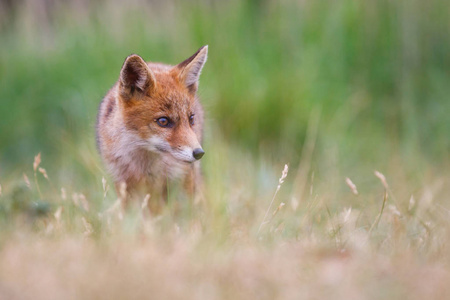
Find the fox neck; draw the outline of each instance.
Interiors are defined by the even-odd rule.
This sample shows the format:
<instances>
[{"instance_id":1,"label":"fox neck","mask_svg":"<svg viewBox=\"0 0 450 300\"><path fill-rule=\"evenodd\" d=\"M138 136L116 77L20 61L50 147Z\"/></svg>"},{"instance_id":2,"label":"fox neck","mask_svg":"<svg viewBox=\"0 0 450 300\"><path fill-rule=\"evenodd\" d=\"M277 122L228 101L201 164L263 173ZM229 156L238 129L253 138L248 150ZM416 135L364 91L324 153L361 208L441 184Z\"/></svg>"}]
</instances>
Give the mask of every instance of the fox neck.
<instances>
[{"instance_id":1,"label":"fox neck","mask_svg":"<svg viewBox=\"0 0 450 300\"><path fill-rule=\"evenodd\" d=\"M122 181L131 184L146 180L151 182L155 182L168 179L173 179L181 177L188 172L190 165L178 161L168 154L162 154L145 149L134 137L134 133L124 131L121 135L116 137L119 145L113 155L111 170L116 180L120 182Z\"/></svg>"}]
</instances>

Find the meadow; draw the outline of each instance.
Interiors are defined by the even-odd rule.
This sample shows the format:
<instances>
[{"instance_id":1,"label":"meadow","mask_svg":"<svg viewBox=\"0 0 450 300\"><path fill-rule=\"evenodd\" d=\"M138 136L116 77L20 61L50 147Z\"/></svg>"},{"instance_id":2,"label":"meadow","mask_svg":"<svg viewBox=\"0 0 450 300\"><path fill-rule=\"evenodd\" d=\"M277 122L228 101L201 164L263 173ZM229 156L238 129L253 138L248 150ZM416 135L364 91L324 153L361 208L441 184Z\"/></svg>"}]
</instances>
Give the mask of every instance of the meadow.
<instances>
[{"instance_id":1,"label":"meadow","mask_svg":"<svg viewBox=\"0 0 450 300\"><path fill-rule=\"evenodd\" d=\"M424 299L448 299L450 295L450 44L450 12L446 1L331 0L195 1L70 1L24 0L0 2L0 299ZM95 147L95 126L98 103L117 79L125 56L135 52L146 60L177 64L207 43L210 54L200 79L199 95L207 112L202 166L205 182L204 201L197 203L183 201L176 189L170 191L168 204L160 215L150 215L143 199L124 213L120 208L118 197Z\"/></svg>"}]
</instances>

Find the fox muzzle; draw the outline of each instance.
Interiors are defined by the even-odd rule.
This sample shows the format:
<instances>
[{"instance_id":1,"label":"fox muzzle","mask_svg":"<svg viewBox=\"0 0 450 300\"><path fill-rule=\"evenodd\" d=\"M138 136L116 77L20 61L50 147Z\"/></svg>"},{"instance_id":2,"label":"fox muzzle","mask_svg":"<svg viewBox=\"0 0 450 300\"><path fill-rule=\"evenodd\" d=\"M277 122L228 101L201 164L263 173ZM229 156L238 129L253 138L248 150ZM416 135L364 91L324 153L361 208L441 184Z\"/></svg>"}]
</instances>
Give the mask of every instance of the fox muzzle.
<instances>
[{"instance_id":1,"label":"fox muzzle","mask_svg":"<svg viewBox=\"0 0 450 300\"><path fill-rule=\"evenodd\" d=\"M196 160L198 160L202 158L205 153L203 149L201 148L197 148L193 150L193 155Z\"/></svg>"}]
</instances>

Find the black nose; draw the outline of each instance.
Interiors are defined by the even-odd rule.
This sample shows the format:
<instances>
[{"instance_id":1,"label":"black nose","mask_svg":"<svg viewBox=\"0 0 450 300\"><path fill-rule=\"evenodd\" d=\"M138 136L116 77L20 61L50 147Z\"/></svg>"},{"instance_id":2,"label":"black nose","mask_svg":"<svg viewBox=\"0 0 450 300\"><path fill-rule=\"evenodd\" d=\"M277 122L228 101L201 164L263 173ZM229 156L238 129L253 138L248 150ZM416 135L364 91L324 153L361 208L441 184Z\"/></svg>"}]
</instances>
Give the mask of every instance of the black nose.
<instances>
[{"instance_id":1,"label":"black nose","mask_svg":"<svg viewBox=\"0 0 450 300\"><path fill-rule=\"evenodd\" d=\"M202 148L197 148L193 150L193 155L196 160L198 160L202 158L202 157L205 153Z\"/></svg>"}]
</instances>

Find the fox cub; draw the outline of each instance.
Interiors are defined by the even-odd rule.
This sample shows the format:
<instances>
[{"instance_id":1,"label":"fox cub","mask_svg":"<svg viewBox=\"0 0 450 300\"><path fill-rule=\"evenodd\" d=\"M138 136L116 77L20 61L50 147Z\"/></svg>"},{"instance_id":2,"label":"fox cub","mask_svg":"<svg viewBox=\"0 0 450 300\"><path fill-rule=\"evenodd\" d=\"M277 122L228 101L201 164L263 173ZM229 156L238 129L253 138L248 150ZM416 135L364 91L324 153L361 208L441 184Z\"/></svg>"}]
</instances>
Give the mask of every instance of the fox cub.
<instances>
[{"instance_id":1,"label":"fox cub","mask_svg":"<svg viewBox=\"0 0 450 300\"><path fill-rule=\"evenodd\" d=\"M119 195L120 186L126 187L126 199L151 194L151 201L167 200L167 183L172 180L180 181L188 196L195 196L201 182L200 165L199 161L205 153L201 146L203 121L203 110L197 95L199 76L207 58L208 46L204 46L189 58L175 66L146 62L139 55L131 55L127 57L120 72L119 80L106 95L100 105L97 120L97 139L99 151L115 182L116 189Z\"/></svg>"}]
</instances>

